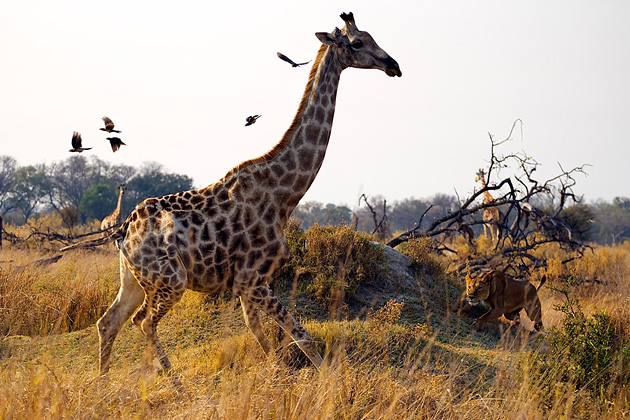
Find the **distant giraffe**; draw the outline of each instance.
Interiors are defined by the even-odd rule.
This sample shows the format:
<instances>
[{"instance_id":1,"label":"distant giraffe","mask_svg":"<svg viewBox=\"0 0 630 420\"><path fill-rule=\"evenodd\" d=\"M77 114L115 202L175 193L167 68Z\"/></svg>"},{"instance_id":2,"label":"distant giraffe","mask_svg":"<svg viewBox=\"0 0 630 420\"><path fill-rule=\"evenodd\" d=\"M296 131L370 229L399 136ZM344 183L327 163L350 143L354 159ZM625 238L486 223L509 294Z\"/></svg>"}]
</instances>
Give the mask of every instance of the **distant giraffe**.
<instances>
[{"instance_id":1,"label":"distant giraffe","mask_svg":"<svg viewBox=\"0 0 630 420\"><path fill-rule=\"evenodd\" d=\"M484 235L487 235L489 230L492 239L494 240L498 239L500 232L500 228L503 218L503 216L497 206L484 208L482 218L483 222ZM483 169L480 169L476 174L475 182L481 182L482 187L484 190L487 186L487 182L485 178L485 173ZM483 192L484 204L486 204L494 202L494 197L487 190Z\"/></svg>"},{"instance_id":2,"label":"distant giraffe","mask_svg":"<svg viewBox=\"0 0 630 420\"><path fill-rule=\"evenodd\" d=\"M286 310L268 286L272 276L289 258L289 250L283 229L291 213L313 182L322 164L330 136L341 71L348 67L380 69L390 76L402 76L397 62L378 46L369 33L357 29L352 13L340 15L345 22L344 29L315 34L322 44L315 60L295 118L279 143L263 156L239 164L216 183L203 188L145 200L136 207L122 225L107 237L70 246L64 250L116 241L120 250L121 287L115 301L97 323L100 339L100 371L107 372L113 342L122 325L134 312L133 321L146 336L150 348L158 358L164 371L170 371L171 363L158 339L156 328L159 321L181 298L186 289L209 293L231 290L240 299L246 323L265 352L269 354L272 347L262 331L259 310L265 312L287 332L317 368L321 365L322 359L311 336Z\"/></svg>"},{"instance_id":3,"label":"distant giraffe","mask_svg":"<svg viewBox=\"0 0 630 420\"><path fill-rule=\"evenodd\" d=\"M103 219L101 223L101 230L107 229L118 224L120 224L121 220L121 210L122 200L125 192L127 188L125 184L119 184L119 195L117 205L113 213Z\"/></svg>"}]
</instances>

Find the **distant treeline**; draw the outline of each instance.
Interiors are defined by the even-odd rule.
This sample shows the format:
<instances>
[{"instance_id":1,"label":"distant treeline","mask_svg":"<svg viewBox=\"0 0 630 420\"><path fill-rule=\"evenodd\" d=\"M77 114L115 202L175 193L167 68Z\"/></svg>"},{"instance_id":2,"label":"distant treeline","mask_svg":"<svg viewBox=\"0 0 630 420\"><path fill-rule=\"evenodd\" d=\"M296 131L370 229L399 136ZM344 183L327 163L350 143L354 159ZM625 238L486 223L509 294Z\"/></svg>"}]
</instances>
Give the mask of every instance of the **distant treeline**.
<instances>
[{"instance_id":1,"label":"distant treeline","mask_svg":"<svg viewBox=\"0 0 630 420\"><path fill-rule=\"evenodd\" d=\"M378 223L383 223L390 235L413 228L420 222L423 228L428 227L433 221L458 208L458 202L456 196L437 194L432 197L424 199L409 198L384 205L384 198L379 196L368 200L370 207L363 201L354 208L355 218L353 220L353 210L344 205L324 204L317 202L306 202L299 205L294 212L294 216L303 223L303 227L307 228L315 224L323 224L356 223L358 229L370 233L374 231ZM582 241L592 241L601 244L612 244L630 240L630 197L617 197L611 203L603 201L588 204L584 203L568 206L560 213L560 217L566 225L570 227L575 238ZM535 203L537 207L551 214L553 213L551 203ZM472 227L476 235L481 234L482 228L480 224ZM383 218L383 209L385 209L385 218Z\"/></svg>"},{"instance_id":2,"label":"distant treeline","mask_svg":"<svg viewBox=\"0 0 630 420\"><path fill-rule=\"evenodd\" d=\"M9 156L0 156L0 216L6 221L18 224L26 223L30 218L56 211L61 215L65 225L69 227L94 219L100 220L111 213L116 206L118 199L118 185L125 183L127 188L122 204L122 214L126 215L141 201L146 198L191 189L193 179L185 175L169 173L158 163L146 163L139 168L126 165L113 165L94 156L86 157L80 155L71 157L59 162L24 166L20 166L15 159Z\"/></svg>"},{"instance_id":3,"label":"distant treeline","mask_svg":"<svg viewBox=\"0 0 630 420\"><path fill-rule=\"evenodd\" d=\"M192 180L189 176L167 172L162 165L155 163L145 163L139 168L126 165L113 165L94 156L86 157L80 155L71 157L59 162L22 166L11 156L0 156L0 216L7 222L22 224L35 217L53 212L59 212L67 228L94 219L101 220L115 209L118 197L118 185L123 183L128 186L122 205L122 214L126 215L145 198L168 194L193 188ZM455 195L437 194L432 197L420 199L412 198L387 203L382 196L367 197L352 208L345 205L327 204L311 201L300 203L293 214L307 228L316 223L321 225L356 224L358 229L370 233L380 224L380 232L386 231L392 234L415 227L422 217L422 223L428 226L432 221L459 207ZM564 209L560 215L576 236L583 240L606 244L621 242L630 239L630 197L617 197L611 202L600 201L588 204L575 204ZM543 210L547 207L545 203L535 203ZM479 234L480 226L475 226L475 231Z\"/></svg>"}]
</instances>

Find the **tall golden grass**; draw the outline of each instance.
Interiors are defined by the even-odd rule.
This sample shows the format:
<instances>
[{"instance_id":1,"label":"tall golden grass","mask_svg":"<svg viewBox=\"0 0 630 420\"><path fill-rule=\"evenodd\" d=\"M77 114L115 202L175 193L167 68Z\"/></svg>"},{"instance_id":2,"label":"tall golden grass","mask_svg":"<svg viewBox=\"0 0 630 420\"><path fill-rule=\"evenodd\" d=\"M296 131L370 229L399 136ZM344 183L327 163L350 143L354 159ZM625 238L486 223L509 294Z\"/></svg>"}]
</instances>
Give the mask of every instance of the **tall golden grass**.
<instances>
[{"instance_id":1,"label":"tall golden grass","mask_svg":"<svg viewBox=\"0 0 630 420\"><path fill-rule=\"evenodd\" d=\"M118 262L116 253L75 252L66 254L56 263L42 266L33 263L46 256L32 250L4 249L0 256L0 419L206 418L211 419L454 419L504 418L511 419L548 419L555 418L614 419L630 416L630 385L619 383L602 394L571 382L561 365L542 364L549 345L547 338L495 323L477 334L470 330L472 319L449 315L443 300L433 298L420 302L432 314L422 323L412 312L414 296L398 296L394 290L388 303L370 309L364 317L309 317L310 310L297 311L301 322L313 336L327 360L320 372L312 368L292 343L281 340L276 325L266 318L264 327L277 349L275 357L266 358L245 326L237 300L227 294L213 297L189 292L160 325L159 332L184 389L174 387L168 377L160 375L147 353L144 341L137 329L127 322L115 343L110 374L104 380L97 377L98 337L93 324L117 294ZM575 275L598 282L581 283L571 289L587 315L605 312L614 320L619 340L628 340L627 317L630 313L630 243L612 247L599 247L569 268ZM422 253L422 243L413 248L421 275L429 274L436 284L431 296L458 282L440 271L440 258ZM564 302L564 296L545 287L541 291L546 329L562 328L563 312L553 308ZM551 264L548 275L567 269ZM548 257L551 262L558 252L550 248ZM292 303L298 306L306 301L298 299Z\"/></svg>"},{"instance_id":2,"label":"tall golden grass","mask_svg":"<svg viewBox=\"0 0 630 420\"><path fill-rule=\"evenodd\" d=\"M118 276L118 258L113 252L108 254L86 254L82 253L66 254L58 263L42 265L38 261L52 255L26 250L9 250L1 253L0 261L10 261L0 263L0 305L2 317L0 319L0 335L42 335L51 333L68 332L87 327L104 312L117 292Z\"/></svg>"}]
</instances>

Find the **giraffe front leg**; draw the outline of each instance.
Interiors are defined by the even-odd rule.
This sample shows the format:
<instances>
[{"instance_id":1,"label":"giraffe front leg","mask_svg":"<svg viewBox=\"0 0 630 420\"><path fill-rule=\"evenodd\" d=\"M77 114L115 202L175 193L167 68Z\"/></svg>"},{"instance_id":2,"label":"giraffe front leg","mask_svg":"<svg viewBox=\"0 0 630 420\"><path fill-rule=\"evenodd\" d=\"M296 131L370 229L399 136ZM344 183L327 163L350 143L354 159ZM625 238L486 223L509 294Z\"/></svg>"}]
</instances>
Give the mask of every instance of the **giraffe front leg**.
<instances>
[{"instance_id":1,"label":"giraffe front leg","mask_svg":"<svg viewBox=\"0 0 630 420\"><path fill-rule=\"evenodd\" d=\"M294 318L284 307L273 294L268 286L261 286L257 288L249 291L243 298L249 302L250 306L262 310L278 323L293 339L298 346L312 362L315 367L319 369L323 360L317 349L315 342L310 335ZM259 333L262 334L262 329ZM254 332L255 336L258 333Z\"/></svg>"}]
</instances>

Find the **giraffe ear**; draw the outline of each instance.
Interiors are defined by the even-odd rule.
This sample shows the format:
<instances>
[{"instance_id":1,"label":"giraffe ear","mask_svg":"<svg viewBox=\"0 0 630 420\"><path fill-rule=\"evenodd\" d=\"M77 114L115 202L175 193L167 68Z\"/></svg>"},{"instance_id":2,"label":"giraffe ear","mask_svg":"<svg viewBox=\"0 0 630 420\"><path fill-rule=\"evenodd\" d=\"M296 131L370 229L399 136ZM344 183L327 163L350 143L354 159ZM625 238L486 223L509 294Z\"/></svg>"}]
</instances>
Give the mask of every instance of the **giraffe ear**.
<instances>
[{"instance_id":1,"label":"giraffe ear","mask_svg":"<svg viewBox=\"0 0 630 420\"><path fill-rule=\"evenodd\" d=\"M332 34L327 32L318 32L314 34L322 43L328 46L332 45L335 43L336 39L335 35Z\"/></svg>"}]
</instances>

